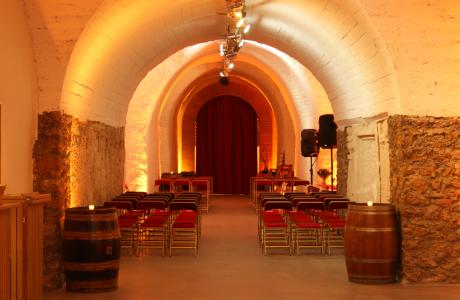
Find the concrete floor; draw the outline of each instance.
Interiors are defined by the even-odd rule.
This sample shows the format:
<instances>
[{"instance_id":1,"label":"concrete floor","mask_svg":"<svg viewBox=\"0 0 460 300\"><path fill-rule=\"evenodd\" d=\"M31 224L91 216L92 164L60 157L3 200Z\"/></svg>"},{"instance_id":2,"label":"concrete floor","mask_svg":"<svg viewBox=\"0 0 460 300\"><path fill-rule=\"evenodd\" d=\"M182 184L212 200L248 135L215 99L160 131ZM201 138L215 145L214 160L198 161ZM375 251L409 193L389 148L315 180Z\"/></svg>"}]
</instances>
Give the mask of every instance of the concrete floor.
<instances>
[{"instance_id":1,"label":"concrete floor","mask_svg":"<svg viewBox=\"0 0 460 300\"><path fill-rule=\"evenodd\" d=\"M343 252L338 250L331 257L313 253L290 256L281 252L267 256L262 255L257 240L257 219L248 197L240 196L215 196L209 213L204 215L202 221L202 237L198 257L194 257L190 250L176 250L172 257L161 257L158 251L138 257L122 255L119 278L119 288L114 292L91 294L68 293L63 289L45 293L45 299L52 300L58 299L75 300L107 299L114 300L145 299L164 299L168 300L181 299L304 299L369 299L373 300L390 299L460 299L460 285L407 285L403 284L373 285L354 284L348 281Z\"/></svg>"}]
</instances>

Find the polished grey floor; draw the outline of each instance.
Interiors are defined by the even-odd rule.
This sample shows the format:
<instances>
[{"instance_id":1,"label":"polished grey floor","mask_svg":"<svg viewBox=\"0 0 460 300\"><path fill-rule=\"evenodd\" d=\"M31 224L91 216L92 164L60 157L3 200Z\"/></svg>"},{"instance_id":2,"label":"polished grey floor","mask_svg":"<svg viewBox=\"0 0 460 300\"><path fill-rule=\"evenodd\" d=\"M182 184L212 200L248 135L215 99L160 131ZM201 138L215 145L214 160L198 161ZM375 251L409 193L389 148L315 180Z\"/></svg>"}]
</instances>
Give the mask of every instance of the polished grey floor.
<instances>
[{"instance_id":1,"label":"polished grey floor","mask_svg":"<svg viewBox=\"0 0 460 300\"><path fill-rule=\"evenodd\" d=\"M257 219L248 197L240 196L215 196L209 213L204 215L202 220L203 228L200 249L197 258L188 250L176 251L172 257L162 257L158 252L148 253L139 257L124 255L121 260L119 280L119 287L115 292L92 294L79 294L66 292L65 289L45 293L45 299L51 300L64 299L86 300L97 299L125 300L136 299L163 299L167 300L204 299L333 299L370 299L374 300L387 299L460 299L460 285L408 285L404 284L372 285L355 284L348 282L343 253L339 250L328 256L313 253L289 256L281 252L266 256L262 255L257 240Z\"/></svg>"}]
</instances>

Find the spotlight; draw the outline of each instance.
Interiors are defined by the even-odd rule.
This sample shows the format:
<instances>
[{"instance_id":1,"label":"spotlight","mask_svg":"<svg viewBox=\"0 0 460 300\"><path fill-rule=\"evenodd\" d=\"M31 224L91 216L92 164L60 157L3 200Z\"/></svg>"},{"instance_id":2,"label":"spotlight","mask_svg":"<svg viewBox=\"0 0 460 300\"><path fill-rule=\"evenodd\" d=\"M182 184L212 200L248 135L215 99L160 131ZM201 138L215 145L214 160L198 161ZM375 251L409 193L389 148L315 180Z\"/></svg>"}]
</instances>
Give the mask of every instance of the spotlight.
<instances>
[{"instance_id":1,"label":"spotlight","mask_svg":"<svg viewBox=\"0 0 460 300\"><path fill-rule=\"evenodd\" d=\"M228 84L228 75L235 66L232 60L236 57L239 50L246 43L243 39L243 34L249 32L251 27L249 24L245 24L246 9L245 0L226 0L227 4L227 15L228 19L227 32L225 39L221 40L220 45L220 56L222 56L223 64L223 70L220 74L221 84Z\"/></svg>"},{"instance_id":2,"label":"spotlight","mask_svg":"<svg viewBox=\"0 0 460 300\"><path fill-rule=\"evenodd\" d=\"M227 85L229 84L229 80L228 77L222 77L218 78L220 79L220 84L223 85Z\"/></svg>"}]
</instances>

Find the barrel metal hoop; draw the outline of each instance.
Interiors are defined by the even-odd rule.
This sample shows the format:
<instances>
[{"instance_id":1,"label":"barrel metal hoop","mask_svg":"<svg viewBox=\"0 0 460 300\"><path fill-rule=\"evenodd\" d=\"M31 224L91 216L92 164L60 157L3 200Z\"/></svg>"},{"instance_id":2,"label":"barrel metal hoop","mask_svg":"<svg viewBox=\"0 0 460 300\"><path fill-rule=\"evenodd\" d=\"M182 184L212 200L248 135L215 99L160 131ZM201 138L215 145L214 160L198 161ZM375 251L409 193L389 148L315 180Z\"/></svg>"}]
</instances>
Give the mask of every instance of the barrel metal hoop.
<instances>
[{"instance_id":1,"label":"barrel metal hoop","mask_svg":"<svg viewBox=\"0 0 460 300\"><path fill-rule=\"evenodd\" d=\"M350 226L346 228L349 229L347 230L358 232L390 232L397 231L397 228L391 227L374 228L364 227L356 227Z\"/></svg>"},{"instance_id":2,"label":"barrel metal hoop","mask_svg":"<svg viewBox=\"0 0 460 300\"><path fill-rule=\"evenodd\" d=\"M368 216L369 215L383 215L381 216L395 215L395 212L393 211L375 211L353 210L349 210L349 214L364 215Z\"/></svg>"},{"instance_id":3,"label":"barrel metal hoop","mask_svg":"<svg viewBox=\"0 0 460 300\"><path fill-rule=\"evenodd\" d=\"M101 271L109 269L118 269L119 267L119 260L110 260L112 261L96 262L90 262L92 263L84 262L79 263L75 262L68 262L64 261L64 265L65 269L73 271Z\"/></svg>"},{"instance_id":4,"label":"barrel metal hoop","mask_svg":"<svg viewBox=\"0 0 460 300\"><path fill-rule=\"evenodd\" d=\"M348 277L352 280L350 281L360 280L360 282L365 283L372 283L370 282L377 283L388 283L393 282L395 281L393 273L392 275L361 275L353 273L348 273Z\"/></svg>"},{"instance_id":5,"label":"barrel metal hoop","mask_svg":"<svg viewBox=\"0 0 460 300\"><path fill-rule=\"evenodd\" d=\"M68 214L65 216L65 220L70 221L117 221L116 214L108 214L102 215L104 214L84 215L74 215Z\"/></svg>"},{"instance_id":6,"label":"barrel metal hoop","mask_svg":"<svg viewBox=\"0 0 460 300\"><path fill-rule=\"evenodd\" d=\"M63 232L63 237L64 239L73 240L102 240L117 239L121 238L121 236L119 232L97 232L90 232L84 231L80 232L74 231Z\"/></svg>"},{"instance_id":7,"label":"barrel metal hoop","mask_svg":"<svg viewBox=\"0 0 460 300\"><path fill-rule=\"evenodd\" d=\"M90 280L84 281L71 281L66 283L67 290L75 292L105 292L115 290L117 287L117 280L115 277L115 279L100 281L94 281Z\"/></svg>"},{"instance_id":8,"label":"barrel metal hoop","mask_svg":"<svg viewBox=\"0 0 460 300\"><path fill-rule=\"evenodd\" d=\"M377 264L388 263L393 263L397 261L397 259L393 258L376 258L370 259L360 258L350 257L346 257L346 261L348 262L357 263L373 263Z\"/></svg>"}]
</instances>

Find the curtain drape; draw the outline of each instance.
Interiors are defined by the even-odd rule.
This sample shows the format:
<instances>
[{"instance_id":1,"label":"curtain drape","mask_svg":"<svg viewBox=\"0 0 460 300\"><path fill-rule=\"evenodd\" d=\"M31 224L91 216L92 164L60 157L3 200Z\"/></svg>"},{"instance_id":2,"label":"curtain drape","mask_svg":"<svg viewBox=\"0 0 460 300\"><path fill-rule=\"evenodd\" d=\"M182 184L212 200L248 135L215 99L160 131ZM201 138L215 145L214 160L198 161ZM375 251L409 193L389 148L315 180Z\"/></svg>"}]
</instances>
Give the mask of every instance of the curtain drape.
<instances>
[{"instance_id":1,"label":"curtain drape","mask_svg":"<svg viewBox=\"0 0 460 300\"><path fill-rule=\"evenodd\" d=\"M225 194L249 194L250 186L250 177L257 175L257 116L251 105L238 97L230 96L219 96L209 101L202 107L197 116L197 131L196 144L197 148L196 161L197 176L210 176L214 177L214 192Z\"/></svg>"}]
</instances>

